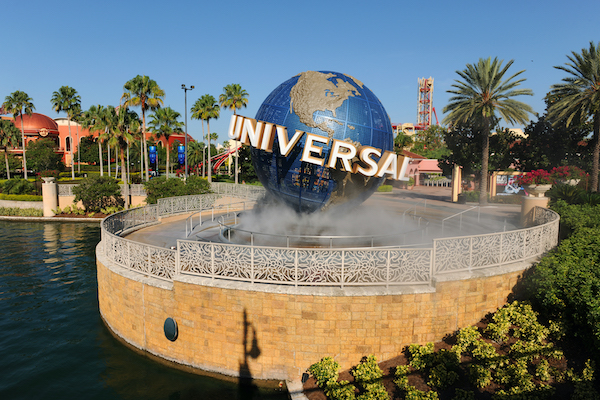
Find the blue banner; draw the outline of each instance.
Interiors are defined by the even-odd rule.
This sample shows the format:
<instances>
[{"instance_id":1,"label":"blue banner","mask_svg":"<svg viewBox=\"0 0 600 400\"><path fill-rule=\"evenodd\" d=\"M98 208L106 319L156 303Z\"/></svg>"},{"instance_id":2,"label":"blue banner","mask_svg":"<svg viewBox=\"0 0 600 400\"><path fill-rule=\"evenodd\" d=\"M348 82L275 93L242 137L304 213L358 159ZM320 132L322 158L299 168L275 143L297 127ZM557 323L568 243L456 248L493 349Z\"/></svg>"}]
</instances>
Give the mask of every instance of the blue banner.
<instances>
[{"instance_id":1,"label":"blue banner","mask_svg":"<svg viewBox=\"0 0 600 400\"><path fill-rule=\"evenodd\" d=\"M151 164L155 164L156 162L157 154L157 150L156 146L149 146L149 160Z\"/></svg>"},{"instance_id":2,"label":"blue banner","mask_svg":"<svg viewBox=\"0 0 600 400\"><path fill-rule=\"evenodd\" d=\"M178 147L178 161L180 165L184 165L185 163L185 146L181 145L179 146Z\"/></svg>"}]
</instances>

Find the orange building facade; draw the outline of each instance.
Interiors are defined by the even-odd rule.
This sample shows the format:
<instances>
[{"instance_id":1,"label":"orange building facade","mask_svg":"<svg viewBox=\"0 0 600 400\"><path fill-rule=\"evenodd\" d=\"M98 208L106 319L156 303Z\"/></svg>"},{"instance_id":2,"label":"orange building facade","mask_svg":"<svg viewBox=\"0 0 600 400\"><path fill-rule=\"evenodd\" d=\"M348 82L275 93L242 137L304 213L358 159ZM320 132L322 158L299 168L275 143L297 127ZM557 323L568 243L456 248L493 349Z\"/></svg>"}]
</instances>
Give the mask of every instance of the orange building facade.
<instances>
[{"instance_id":1,"label":"orange building facade","mask_svg":"<svg viewBox=\"0 0 600 400\"><path fill-rule=\"evenodd\" d=\"M18 116L16 119L4 116L1 118L12 121L20 131L23 126L25 138L25 146L32 141L46 138L54 141L56 145L55 152L62 155L62 160L68 168L71 164L71 147L74 143L73 154L77 153L78 145L83 138L88 136L97 137L98 133L92 133L74 121L70 121L70 135L69 132L69 123L67 118L61 118L53 119L45 115L37 113L30 115ZM185 136L182 132L181 134L172 134L169 138L169 145L172 147L175 142L183 144L185 140ZM14 146L8 150L12 154L21 156L22 152L22 146ZM158 146L164 147L166 142L164 137L159 137L156 142ZM147 141L152 139L156 136L150 132L146 132ZM188 134L188 142L194 141Z\"/></svg>"}]
</instances>

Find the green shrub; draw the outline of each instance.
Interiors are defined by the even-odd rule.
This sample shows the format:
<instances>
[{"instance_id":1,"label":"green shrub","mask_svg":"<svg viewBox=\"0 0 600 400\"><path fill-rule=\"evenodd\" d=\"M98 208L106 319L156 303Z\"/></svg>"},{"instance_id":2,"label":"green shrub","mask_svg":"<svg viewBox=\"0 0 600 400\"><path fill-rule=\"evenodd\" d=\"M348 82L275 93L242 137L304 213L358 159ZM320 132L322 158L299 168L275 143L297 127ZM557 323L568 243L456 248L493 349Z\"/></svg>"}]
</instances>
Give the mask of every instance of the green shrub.
<instances>
[{"instance_id":1,"label":"green shrub","mask_svg":"<svg viewBox=\"0 0 600 400\"><path fill-rule=\"evenodd\" d=\"M114 178L105 176L94 176L83 179L79 185L73 188L73 192L75 196L74 202L82 201L84 207L87 212L99 212L102 208L111 207L122 207L124 203L118 183Z\"/></svg>"},{"instance_id":2,"label":"green shrub","mask_svg":"<svg viewBox=\"0 0 600 400\"><path fill-rule=\"evenodd\" d=\"M2 186L2 191L4 194L8 194L21 195L30 194L35 191L35 187L33 183L23 179L11 179L4 182Z\"/></svg>"},{"instance_id":3,"label":"green shrub","mask_svg":"<svg viewBox=\"0 0 600 400\"><path fill-rule=\"evenodd\" d=\"M364 357L359 364L351 371L361 392L357 397L358 400L389 400L389 396L382 382L383 372L377 364L376 356L370 354L368 357Z\"/></svg>"},{"instance_id":4,"label":"green shrub","mask_svg":"<svg viewBox=\"0 0 600 400\"><path fill-rule=\"evenodd\" d=\"M467 191L463 192L458 195L459 203L470 202L478 202L479 200L479 191Z\"/></svg>"},{"instance_id":5,"label":"green shrub","mask_svg":"<svg viewBox=\"0 0 600 400\"><path fill-rule=\"evenodd\" d=\"M338 376L339 364L330 357L324 357L322 360L310 366L308 370L315 378L319 387L322 388L327 397L332 400L352 400L356 398L355 393L355 387L344 380L338 381Z\"/></svg>"},{"instance_id":6,"label":"green shrub","mask_svg":"<svg viewBox=\"0 0 600 400\"><path fill-rule=\"evenodd\" d=\"M162 177L154 178L144 184L147 196L146 199L146 204L155 204L159 198L164 198L178 196L202 194L210 192L210 186L207 179L194 176L189 176L186 182L178 178L168 178Z\"/></svg>"},{"instance_id":7,"label":"green shrub","mask_svg":"<svg viewBox=\"0 0 600 400\"><path fill-rule=\"evenodd\" d=\"M15 216L38 217L43 217L43 210L39 209L31 208L22 208L4 207L0 207L0 215L5 216Z\"/></svg>"},{"instance_id":8,"label":"green shrub","mask_svg":"<svg viewBox=\"0 0 600 400\"><path fill-rule=\"evenodd\" d=\"M546 197L550 197L551 204L559 200L562 200L570 204L577 204L579 195L584 191L575 186L560 184L555 184L546 193Z\"/></svg>"},{"instance_id":9,"label":"green shrub","mask_svg":"<svg viewBox=\"0 0 600 400\"><path fill-rule=\"evenodd\" d=\"M434 358L433 354L434 352L434 343L427 343L426 345L422 346L415 344L411 344L408 348L409 357L408 358L410 366L411 366L417 370L425 369L431 366Z\"/></svg>"},{"instance_id":10,"label":"green shrub","mask_svg":"<svg viewBox=\"0 0 600 400\"><path fill-rule=\"evenodd\" d=\"M380 192L392 192L393 188L393 186L391 185L382 185L378 187L377 191Z\"/></svg>"},{"instance_id":11,"label":"green shrub","mask_svg":"<svg viewBox=\"0 0 600 400\"><path fill-rule=\"evenodd\" d=\"M43 197L42 196L32 195L24 195L6 194L2 194L4 193L0 194L0 200L22 201L42 201Z\"/></svg>"},{"instance_id":12,"label":"green shrub","mask_svg":"<svg viewBox=\"0 0 600 400\"><path fill-rule=\"evenodd\" d=\"M597 349L600 344L600 270L598 266L600 262L600 227L578 227L570 238L565 239L553 253L542 259L528 279L527 284L533 296L532 300L546 318L560 320L571 328L573 334L585 340L592 348Z\"/></svg>"}]
</instances>

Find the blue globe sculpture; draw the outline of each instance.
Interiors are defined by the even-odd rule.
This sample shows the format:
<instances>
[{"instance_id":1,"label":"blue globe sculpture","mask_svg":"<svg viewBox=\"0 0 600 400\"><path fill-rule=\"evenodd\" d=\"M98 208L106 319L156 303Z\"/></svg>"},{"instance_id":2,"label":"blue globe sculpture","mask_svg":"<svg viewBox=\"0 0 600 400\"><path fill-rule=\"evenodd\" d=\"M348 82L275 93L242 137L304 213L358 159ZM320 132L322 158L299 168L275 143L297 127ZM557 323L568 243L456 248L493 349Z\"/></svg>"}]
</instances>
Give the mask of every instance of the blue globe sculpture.
<instances>
[{"instance_id":1,"label":"blue globe sculpture","mask_svg":"<svg viewBox=\"0 0 600 400\"><path fill-rule=\"evenodd\" d=\"M285 126L290 137L298 130L349 142L357 147L369 146L386 151L393 151L393 133L389 117L380 101L362 82L345 74L326 71L306 71L282 83L264 100L254 119ZM253 164L259 179L268 192L299 212L311 212L328 209L342 204L355 205L364 201L382 184L385 178L368 177L358 173L352 173L339 168L330 168L301 161L306 135L303 135L300 141L286 158L280 154L277 138L274 143L273 152L267 152L253 147L251 151ZM320 157L327 159L331 150L332 139L324 148Z\"/></svg>"}]
</instances>

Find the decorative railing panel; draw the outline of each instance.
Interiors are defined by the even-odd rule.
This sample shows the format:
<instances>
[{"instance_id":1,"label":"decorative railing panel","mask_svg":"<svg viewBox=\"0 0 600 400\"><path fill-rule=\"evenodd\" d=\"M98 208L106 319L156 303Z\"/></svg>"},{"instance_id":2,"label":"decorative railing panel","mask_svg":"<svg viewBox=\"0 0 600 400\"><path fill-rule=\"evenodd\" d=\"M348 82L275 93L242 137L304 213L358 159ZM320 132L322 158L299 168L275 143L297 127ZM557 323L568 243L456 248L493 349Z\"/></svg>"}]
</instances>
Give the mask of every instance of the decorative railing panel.
<instances>
[{"instance_id":1,"label":"decorative railing panel","mask_svg":"<svg viewBox=\"0 0 600 400\"><path fill-rule=\"evenodd\" d=\"M58 196L76 196L73 192L73 188L77 186L79 186L75 184L58 184Z\"/></svg>"},{"instance_id":2,"label":"decorative railing panel","mask_svg":"<svg viewBox=\"0 0 600 400\"><path fill-rule=\"evenodd\" d=\"M521 230L474 236L434 239L432 248L375 248L321 249L267 247L178 240L176 250L168 249L134 242L118 236L124 232L158 222L160 216L210 209L220 196L228 196L257 198L265 194L263 189L245 185L212 184L218 193L159 200L158 204L121 212L108 217L102 222L102 243L99 247L110 261L142 274L168 280L179 274L257 283L303 286L386 286L430 283L437 274L476 270L526 260L544 253L554 247L558 241L558 215L550 210L535 208L534 226Z\"/></svg>"},{"instance_id":3,"label":"decorative railing panel","mask_svg":"<svg viewBox=\"0 0 600 400\"><path fill-rule=\"evenodd\" d=\"M221 194L211 194L193 195L158 199L157 203L159 216L163 216L198 211L211 208L218 199L222 197Z\"/></svg>"},{"instance_id":4,"label":"decorative railing panel","mask_svg":"<svg viewBox=\"0 0 600 400\"><path fill-rule=\"evenodd\" d=\"M394 283L411 284L426 283L430 281L432 274L431 267L432 249L408 249L404 250L389 250L390 265L395 267L390 269L388 280L390 284Z\"/></svg>"},{"instance_id":5,"label":"decorative railing panel","mask_svg":"<svg viewBox=\"0 0 600 400\"><path fill-rule=\"evenodd\" d=\"M475 236L434 239L434 274L439 273L467 271L484 268L525 260L540 255L556 246L558 242L559 215L549 209L535 208L535 215L540 217L544 224L537 224L538 220L534 220L535 226L515 231Z\"/></svg>"},{"instance_id":6,"label":"decorative railing panel","mask_svg":"<svg viewBox=\"0 0 600 400\"><path fill-rule=\"evenodd\" d=\"M296 282L296 253L295 249L270 248L264 247L254 247L253 259L254 265L253 269L256 280L262 282L271 282L275 283L282 282L287 284Z\"/></svg>"}]
</instances>

